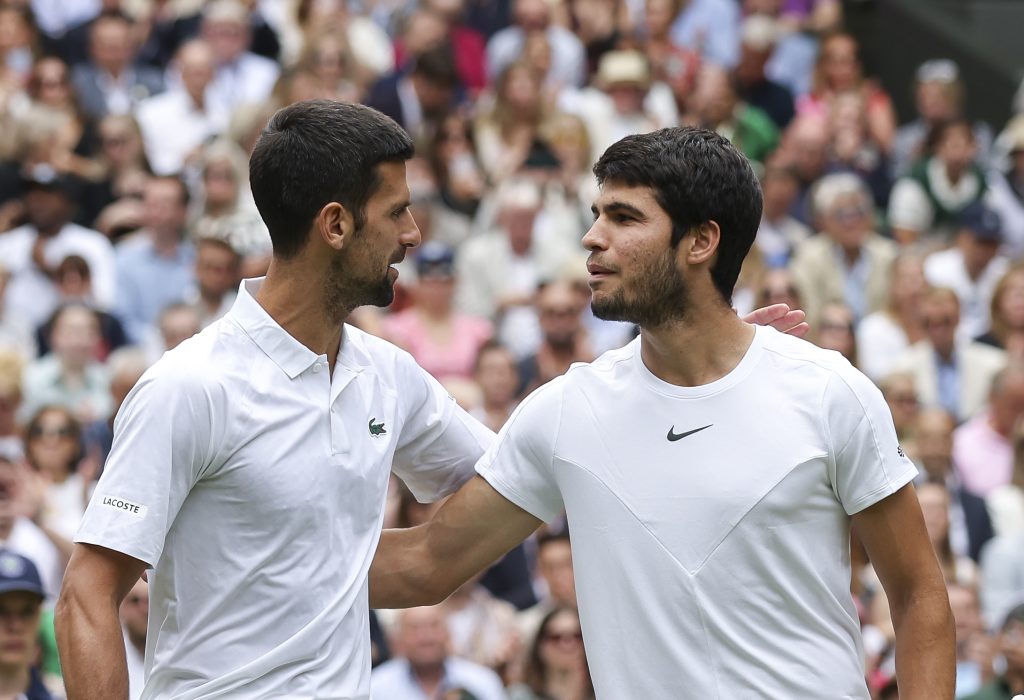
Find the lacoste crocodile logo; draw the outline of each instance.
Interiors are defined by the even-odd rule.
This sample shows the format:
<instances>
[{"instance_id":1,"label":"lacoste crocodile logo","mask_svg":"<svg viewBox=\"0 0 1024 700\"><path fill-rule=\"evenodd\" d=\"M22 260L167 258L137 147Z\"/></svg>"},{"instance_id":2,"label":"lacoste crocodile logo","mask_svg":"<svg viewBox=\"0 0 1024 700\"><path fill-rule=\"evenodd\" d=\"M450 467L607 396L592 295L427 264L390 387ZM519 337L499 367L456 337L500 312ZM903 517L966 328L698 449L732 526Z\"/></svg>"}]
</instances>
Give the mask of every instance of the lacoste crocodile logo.
<instances>
[{"instance_id":1,"label":"lacoste crocodile logo","mask_svg":"<svg viewBox=\"0 0 1024 700\"><path fill-rule=\"evenodd\" d=\"M383 421L379 423L374 423L375 418L370 418L368 426L370 435L376 437L386 434L386 429L385 429Z\"/></svg>"}]
</instances>

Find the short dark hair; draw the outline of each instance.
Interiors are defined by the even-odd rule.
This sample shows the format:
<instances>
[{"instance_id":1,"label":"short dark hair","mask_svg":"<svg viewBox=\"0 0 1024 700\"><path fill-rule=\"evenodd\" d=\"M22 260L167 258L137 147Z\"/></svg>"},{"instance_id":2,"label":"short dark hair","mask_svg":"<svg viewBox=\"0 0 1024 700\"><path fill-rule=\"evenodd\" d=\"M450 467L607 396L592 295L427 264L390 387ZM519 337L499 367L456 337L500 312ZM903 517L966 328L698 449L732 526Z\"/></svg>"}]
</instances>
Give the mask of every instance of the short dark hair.
<instances>
[{"instance_id":1,"label":"short dark hair","mask_svg":"<svg viewBox=\"0 0 1024 700\"><path fill-rule=\"evenodd\" d=\"M608 148L592 169L600 185L608 181L651 188L657 201L669 216L673 224L672 245L676 246L686 234L702 223L715 220L721 231L717 258L711 270L712 279L722 298L729 304L744 259L753 243L760 223L763 199L760 185L748 160L728 140L712 131L690 127L672 127L645 134L627 136Z\"/></svg>"},{"instance_id":2,"label":"short dark hair","mask_svg":"<svg viewBox=\"0 0 1024 700\"><path fill-rule=\"evenodd\" d=\"M407 160L413 156L413 144L406 132L390 118L366 106L326 100L308 100L293 104L275 113L259 137L250 160L250 184L256 205L270 233L275 256L285 259L293 257L305 246L314 217L327 204L336 200L351 212L358 229L365 223L365 205L381 183L376 168L382 162Z\"/></svg>"}]
</instances>

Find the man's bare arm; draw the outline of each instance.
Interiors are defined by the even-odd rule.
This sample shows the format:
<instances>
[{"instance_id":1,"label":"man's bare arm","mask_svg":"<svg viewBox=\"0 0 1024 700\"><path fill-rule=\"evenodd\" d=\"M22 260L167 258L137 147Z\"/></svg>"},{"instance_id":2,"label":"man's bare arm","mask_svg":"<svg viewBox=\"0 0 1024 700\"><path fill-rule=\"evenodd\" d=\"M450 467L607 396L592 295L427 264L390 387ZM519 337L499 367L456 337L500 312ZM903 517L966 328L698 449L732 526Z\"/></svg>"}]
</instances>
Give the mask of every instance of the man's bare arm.
<instances>
[{"instance_id":1,"label":"man's bare arm","mask_svg":"<svg viewBox=\"0 0 1024 700\"><path fill-rule=\"evenodd\" d=\"M118 615L119 606L145 569L147 564L124 554L94 545L76 544L65 575L61 593L55 609L55 628L62 672L69 700L128 700L128 677L124 643Z\"/></svg>"},{"instance_id":2,"label":"man's bare arm","mask_svg":"<svg viewBox=\"0 0 1024 700\"><path fill-rule=\"evenodd\" d=\"M402 608L439 603L472 576L490 565L537 529L542 522L501 495L483 477L475 476L447 501L429 522L414 528L399 530L385 530L370 570L369 590L371 608Z\"/></svg>"},{"instance_id":3,"label":"man's bare arm","mask_svg":"<svg viewBox=\"0 0 1024 700\"><path fill-rule=\"evenodd\" d=\"M853 521L888 598L896 634L896 667L901 699L906 700L952 700L954 696L955 674L955 645L953 621L944 580L926 531L916 494L912 486L908 485L853 517Z\"/></svg>"}]
</instances>

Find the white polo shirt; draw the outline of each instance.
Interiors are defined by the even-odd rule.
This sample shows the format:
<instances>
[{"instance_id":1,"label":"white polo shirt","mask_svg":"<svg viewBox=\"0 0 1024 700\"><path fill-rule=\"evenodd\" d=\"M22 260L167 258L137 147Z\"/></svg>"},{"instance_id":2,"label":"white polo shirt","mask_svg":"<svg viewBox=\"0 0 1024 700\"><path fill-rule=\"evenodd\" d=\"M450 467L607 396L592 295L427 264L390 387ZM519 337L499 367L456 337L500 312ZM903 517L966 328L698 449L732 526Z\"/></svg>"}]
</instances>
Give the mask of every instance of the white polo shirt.
<instances>
[{"instance_id":1,"label":"white polo shirt","mask_svg":"<svg viewBox=\"0 0 1024 700\"><path fill-rule=\"evenodd\" d=\"M911 481L917 471L898 446L889 411L876 387L838 354L759 326L752 345L735 369L714 383L686 389L660 381L642 364L639 339L570 370L523 401L476 469L504 496L542 520L551 520L565 507L572 538L576 585L588 658L598 698L741 700L746 698L867 699L858 620L850 592L849 516L879 501Z\"/></svg>"},{"instance_id":2,"label":"white polo shirt","mask_svg":"<svg viewBox=\"0 0 1024 700\"><path fill-rule=\"evenodd\" d=\"M473 474L473 465L492 440L492 434L460 409L445 391L402 350L347 325L332 379L325 356L317 356L278 326L253 298L261 280L246 280L229 314L164 356L132 390L116 418L114 444L76 540L120 551L152 565L144 698L176 699L221 698L369 698L370 668L367 574L380 535L389 470L393 468L420 500L434 500L453 491Z\"/></svg>"}]
</instances>

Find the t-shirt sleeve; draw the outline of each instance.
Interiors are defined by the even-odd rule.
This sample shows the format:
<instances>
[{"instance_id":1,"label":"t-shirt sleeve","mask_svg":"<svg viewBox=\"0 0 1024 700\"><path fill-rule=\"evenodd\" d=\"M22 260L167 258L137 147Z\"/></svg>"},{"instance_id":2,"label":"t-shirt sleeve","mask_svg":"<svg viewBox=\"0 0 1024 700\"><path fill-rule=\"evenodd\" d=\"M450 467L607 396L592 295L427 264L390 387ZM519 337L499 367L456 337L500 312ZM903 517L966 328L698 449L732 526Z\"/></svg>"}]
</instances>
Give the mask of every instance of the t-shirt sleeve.
<instances>
[{"instance_id":1,"label":"t-shirt sleeve","mask_svg":"<svg viewBox=\"0 0 1024 700\"><path fill-rule=\"evenodd\" d=\"M162 553L166 536L190 491L214 459L212 441L213 435L224 435L226 408L218 398L219 392L213 389L200 377L179 368L158 365L147 372L126 398L116 417L112 448L74 541L98 545L127 554L155 567Z\"/></svg>"},{"instance_id":2,"label":"t-shirt sleeve","mask_svg":"<svg viewBox=\"0 0 1024 700\"><path fill-rule=\"evenodd\" d=\"M553 470L555 445L560 423L564 385L563 378L557 378L535 391L520 404L499 433L497 440L477 465L477 471L490 485L507 499L544 522L553 521L564 509L563 499Z\"/></svg>"},{"instance_id":3,"label":"t-shirt sleeve","mask_svg":"<svg viewBox=\"0 0 1024 700\"><path fill-rule=\"evenodd\" d=\"M494 439L494 433L462 409L436 379L417 365L407 353L401 353L398 364L401 392L406 414L393 461L392 470L405 483L420 502L432 502L450 494L473 476L475 463Z\"/></svg>"},{"instance_id":4,"label":"t-shirt sleeve","mask_svg":"<svg viewBox=\"0 0 1024 700\"><path fill-rule=\"evenodd\" d=\"M853 515L892 494L911 481L917 474L916 468L899 445L890 411L879 390L859 371L848 366L833 374L825 390L822 410L831 446L832 467L831 480L836 494L848 514Z\"/></svg>"}]
</instances>

